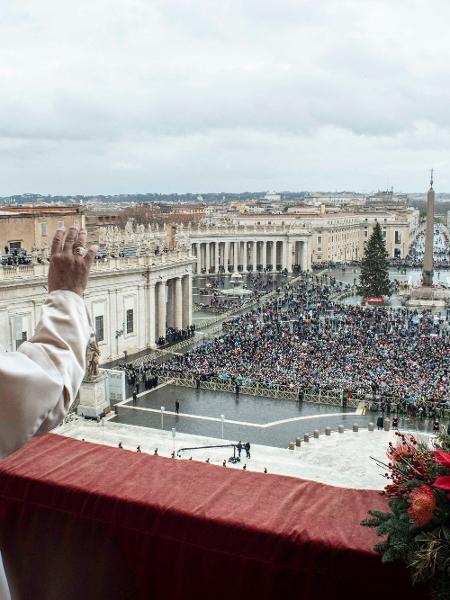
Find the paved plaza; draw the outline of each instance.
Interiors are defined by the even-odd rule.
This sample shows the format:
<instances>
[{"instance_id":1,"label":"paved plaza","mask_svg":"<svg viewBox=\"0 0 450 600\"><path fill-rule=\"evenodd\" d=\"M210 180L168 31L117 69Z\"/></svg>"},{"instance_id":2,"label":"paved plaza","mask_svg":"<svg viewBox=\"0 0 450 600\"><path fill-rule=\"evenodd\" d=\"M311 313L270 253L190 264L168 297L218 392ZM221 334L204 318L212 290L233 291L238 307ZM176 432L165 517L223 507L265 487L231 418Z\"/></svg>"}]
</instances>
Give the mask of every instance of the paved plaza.
<instances>
[{"instance_id":1,"label":"paved plaza","mask_svg":"<svg viewBox=\"0 0 450 600\"><path fill-rule=\"evenodd\" d=\"M266 467L268 473L284 475L317 481L335 486L363 489L382 489L387 481L382 476L382 471L370 457L385 461L388 442L396 440L394 432L360 430L357 434L347 429L343 434L333 432L331 436L321 436L292 451L285 448L278 448L255 444L251 445L251 458L246 460L244 450L240 463L234 464L226 461L227 468L234 468L242 470L245 464L248 471L263 472ZM55 433L69 436L78 439L117 447L120 441L124 449L117 452L131 451L135 452L138 444L143 452L153 454L156 447L160 456L167 457L182 448L225 444L236 442L213 437L187 434L177 431L174 437L171 431L128 425L105 420L104 424L78 418L74 421L56 428ZM173 460L196 460L204 462L209 459L212 468L222 468L223 461L228 459L233 452L232 448L209 448L182 452Z\"/></svg>"}]
</instances>

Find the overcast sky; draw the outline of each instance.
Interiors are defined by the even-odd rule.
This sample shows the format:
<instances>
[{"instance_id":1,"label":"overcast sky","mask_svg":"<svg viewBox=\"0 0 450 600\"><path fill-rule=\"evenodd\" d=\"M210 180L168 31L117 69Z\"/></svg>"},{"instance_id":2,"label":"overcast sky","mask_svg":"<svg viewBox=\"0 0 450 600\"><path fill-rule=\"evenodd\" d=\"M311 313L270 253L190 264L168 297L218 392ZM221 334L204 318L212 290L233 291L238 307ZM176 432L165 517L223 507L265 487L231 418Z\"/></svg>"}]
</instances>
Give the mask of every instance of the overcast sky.
<instances>
[{"instance_id":1,"label":"overcast sky","mask_svg":"<svg viewBox=\"0 0 450 600\"><path fill-rule=\"evenodd\" d=\"M28 192L60 194L93 193L274 190L374 190L388 186L405 191L426 191L431 166L435 168L436 191L450 191L450 2L444 0L0 0L0 195Z\"/></svg>"}]
</instances>

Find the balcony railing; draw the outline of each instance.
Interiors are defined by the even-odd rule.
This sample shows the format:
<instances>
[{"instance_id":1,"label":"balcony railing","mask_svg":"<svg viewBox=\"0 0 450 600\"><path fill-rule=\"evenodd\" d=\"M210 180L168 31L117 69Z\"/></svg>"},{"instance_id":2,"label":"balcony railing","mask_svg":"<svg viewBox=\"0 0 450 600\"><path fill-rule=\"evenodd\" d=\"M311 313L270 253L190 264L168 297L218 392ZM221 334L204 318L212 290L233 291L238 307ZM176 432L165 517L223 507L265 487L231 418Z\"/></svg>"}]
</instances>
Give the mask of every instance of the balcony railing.
<instances>
[{"instance_id":1,"label":"balcony railing","mask_svg":"<svg viewBox=\"0 0 450 600\"><path fill-rule=\"evenodd\" d=\"M187 249L164 252L157 255L151 254L138 257L134 256L115 258L101 258L95 261L92 269L93 273L108 271L129 270L144 268L158 267L167 266L191 259L195 260ZM9 280L21 280L35 278L46 278L48 274L48 262L24 265L6 266L0 266L0 281Z\"/></svg>"}]
</instances>

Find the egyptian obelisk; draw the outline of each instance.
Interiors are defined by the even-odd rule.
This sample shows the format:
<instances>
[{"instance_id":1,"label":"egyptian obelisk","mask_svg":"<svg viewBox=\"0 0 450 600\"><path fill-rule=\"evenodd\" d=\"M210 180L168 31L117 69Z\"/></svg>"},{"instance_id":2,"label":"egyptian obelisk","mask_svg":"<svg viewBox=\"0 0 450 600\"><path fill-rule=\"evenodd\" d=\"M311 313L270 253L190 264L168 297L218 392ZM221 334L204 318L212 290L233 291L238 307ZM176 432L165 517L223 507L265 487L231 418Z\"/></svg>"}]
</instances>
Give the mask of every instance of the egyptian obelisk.
<instances>
[{"instance_id":1,"label":"egyptian obelisk","mask_svg":"<svg viewBox=\"0 0 450 600\"><path fill-rule=\"evenodd\" d=\"M433 187L433 168L431 171L431 177L430 188L427 195L427 209L426 226L425 249L423 265L422 284L425 287L432 287L433 281L433 256L434 234L434 211L435 195Z\"/></svg>"}]
</instances>

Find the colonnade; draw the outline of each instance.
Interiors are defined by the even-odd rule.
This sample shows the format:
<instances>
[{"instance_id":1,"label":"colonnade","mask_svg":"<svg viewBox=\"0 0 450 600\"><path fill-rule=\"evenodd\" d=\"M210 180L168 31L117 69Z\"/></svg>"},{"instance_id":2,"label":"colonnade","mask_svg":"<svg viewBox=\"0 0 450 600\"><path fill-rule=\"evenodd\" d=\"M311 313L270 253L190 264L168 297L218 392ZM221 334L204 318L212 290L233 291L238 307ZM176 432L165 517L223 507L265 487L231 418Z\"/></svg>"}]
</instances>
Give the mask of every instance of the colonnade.
<instances>
[{"instance_id":1,"label":"colonnade","mask_svg":"<svg viewBox=\"0 0 450 600\"><path fill-rule=\"evenodd\" d=\"M291 240L275 240L270 240L199 241L191 242L192 254L197 258L196 274L240 271L245 273L250 271L267 270L273 271L285 269L291 273L294 265L298 265L302 270L308 270L310 266L309 248L307 241L295 239Z\"/></svg>"},{"instance_id":2,"label":"colonnade","mask_svg":"<svg viewBox=\"0 0 450 600\"><path fill-rule=\"evenodd\" d=\"M149 285L150 300L149 305L154 308L154 313L149 320L150 328L150 345L154 347L156 340L162 337L166 337L166 331L169 327L179 330L187 329L192 323L192 279L190 275L186 275L182 277L175 277Z\"/></svg>"}]
</instances>

